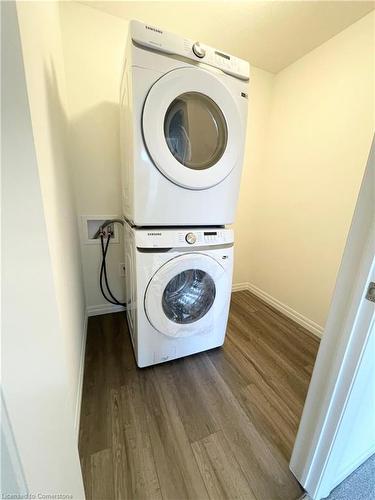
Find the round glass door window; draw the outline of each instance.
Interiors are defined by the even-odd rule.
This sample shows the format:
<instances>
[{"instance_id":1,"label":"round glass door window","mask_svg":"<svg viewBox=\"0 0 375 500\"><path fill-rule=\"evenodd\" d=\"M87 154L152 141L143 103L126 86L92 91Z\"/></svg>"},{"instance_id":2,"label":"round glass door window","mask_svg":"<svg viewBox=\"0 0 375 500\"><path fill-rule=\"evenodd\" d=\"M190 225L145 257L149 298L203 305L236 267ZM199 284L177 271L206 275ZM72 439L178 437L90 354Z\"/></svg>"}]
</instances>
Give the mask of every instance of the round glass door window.
<instances>
[{"instance_id":1,"label":"round glass door window","mask_svg":"<svg viewBox=\"0 0 375 500\"><path fill-rule=\"evenodd\" d=\"M223 113L213 100L199 92L189 92L180 95L171 103L166 113L164 123L164 132L168 148L176 159L184 166L196 170L203 170L211 167L219 161L225 151L227 143L227 126Z\"/></svg>"},{"instance_id":2,"label":"round glass door window","mask_svg":"<svg viewBox=\"0 0 375 500\"><path fill-rule=\"evenodd\" d=\"M214 302L216 293L215 283L209 275L204 271L197 269L188 269L178 274L169 281L163 293L162 300L162 308L167 317L172 321L179 324L188 324L199 320L209 311Z\"/></svg>"}]
</instances>

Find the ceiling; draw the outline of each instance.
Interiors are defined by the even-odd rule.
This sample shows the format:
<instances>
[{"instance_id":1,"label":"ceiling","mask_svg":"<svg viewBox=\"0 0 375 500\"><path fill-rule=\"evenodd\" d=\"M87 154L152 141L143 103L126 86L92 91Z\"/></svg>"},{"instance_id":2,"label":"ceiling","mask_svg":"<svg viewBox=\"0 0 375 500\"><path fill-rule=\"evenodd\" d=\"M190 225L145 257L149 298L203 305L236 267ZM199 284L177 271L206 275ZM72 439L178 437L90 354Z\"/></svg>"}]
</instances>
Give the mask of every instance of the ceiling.
<instances>
[{"instance_id":1,"label":"ceiling","mask_svg":"<svg viewBox=\"0 0 375 500\"><path fill-rule=\"evenodd\" d=\"M164 29L207 44L247 60L253 65L273 73L278 72L353 23L374 9L375 2L361 1L267 1L170 1L92 1L80 2L110 14L127 19L137 19Z\"/></svg>"}]
</instances>

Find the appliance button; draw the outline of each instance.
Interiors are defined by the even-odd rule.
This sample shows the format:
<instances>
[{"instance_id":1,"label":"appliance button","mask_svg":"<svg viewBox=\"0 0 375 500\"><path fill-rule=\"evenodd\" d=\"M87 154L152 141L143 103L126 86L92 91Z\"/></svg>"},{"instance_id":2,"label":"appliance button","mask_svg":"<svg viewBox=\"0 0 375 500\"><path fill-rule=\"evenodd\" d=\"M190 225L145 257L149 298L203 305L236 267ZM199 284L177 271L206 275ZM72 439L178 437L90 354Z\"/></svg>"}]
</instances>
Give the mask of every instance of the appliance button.
<instances>
[{"instance_id":1,"label":"appliance button","mask_svg":"<svg viewBox=\"0 0 375 500\"><path fill-rule=\"evenodd\" d=\"M194 244L196 242L197 238L195 234L191 232L190 232L186 234L185 239L188 244Z\"/></svg>"},{"instance_id":2,"label":"appliance button","mask_svg":"<svg viewBox=\"0 0 375 500\"><path fill-rule=\"evenodd\" d=\"M203 58L206 54L205 48L201 47L199 42L195 42L192 47L192 50L195 55L200 58Z\"/></svg>"}]
</instances>

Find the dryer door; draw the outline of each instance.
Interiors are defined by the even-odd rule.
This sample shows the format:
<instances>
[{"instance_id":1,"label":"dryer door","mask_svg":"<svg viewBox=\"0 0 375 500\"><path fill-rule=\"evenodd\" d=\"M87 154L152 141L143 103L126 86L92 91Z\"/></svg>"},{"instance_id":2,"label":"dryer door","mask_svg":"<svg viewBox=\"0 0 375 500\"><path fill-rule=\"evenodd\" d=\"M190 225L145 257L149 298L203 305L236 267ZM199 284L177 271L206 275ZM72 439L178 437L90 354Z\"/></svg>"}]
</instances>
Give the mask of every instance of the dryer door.
<instances>
[{"instance_id":1,"label":"dryer door","mask_svg":"<svg viewBox=\"0 0 375 500\"><path fill-rule=\"evenodd\" d=\"M237 105L228 88L214 75L202 69L188 67L174 70L161 77L152 87L147 95L143 110L142 123L145 143L151 157L158 169L169 179L180 186L191 189L204 189L212 187L225 179L234 167L242 147L242 124Z\"/></svg>"},{"instance_id":2,"label":"dryer door","mask_svg":"<svg viewBox=\"0 0 375 500\"><path fill-rule=\"evenodd\" d=\"M145 295L145 311L149 321L159 332L170 337L185 337L198 334L209 333L216 317L221 313L230 292L230 282L224 268L214 259L207 255L199 253L190 253L173 258L161 267L150 280Z\"/></svg>"}]
</instances>

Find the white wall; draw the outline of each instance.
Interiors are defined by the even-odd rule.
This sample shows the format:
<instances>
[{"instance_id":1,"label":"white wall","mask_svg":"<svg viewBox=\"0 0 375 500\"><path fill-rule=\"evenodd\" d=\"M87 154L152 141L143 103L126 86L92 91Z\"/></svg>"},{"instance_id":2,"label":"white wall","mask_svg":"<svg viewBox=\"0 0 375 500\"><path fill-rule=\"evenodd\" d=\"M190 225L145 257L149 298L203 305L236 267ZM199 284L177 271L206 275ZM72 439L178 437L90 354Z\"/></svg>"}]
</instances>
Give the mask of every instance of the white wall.
<instances>
[{"instance_id":1,"label":"white wall","mask_svg":"<svg viewBox=\"0 0 375 500\"><path fill-rule=\"evenodd\" d=\"M118 108L120 79L127 32L127 22L123 20L77 3L61 2L60 7L63 43L69 107L68 112L70 124L70 147L77 212L78 216L85 215L121 215L119 135L119 117ZM99 310L107 302L101 295L98 282L100 255L99 241L97 245L82 245L82 254L86 299L90 312ZM109 279L112 290L117 298L123 299L123 280L119 275L119 263L123 261L123 253L122 244L114 244L110 246L108 257L109 269Z\"/></svg>"},{"instance_id":2,"label":"white wall","mask_svg":"<svg viewBox=\"0 0 375 500\"><path fill-rule=\"evenodd\" d=\"M251 264L249 257L250 246L253 244L252 235L257 223L258 215L256 207L256 201L259 188L257 180L262 174L264 167L264 158L268 144L268 125L270 116L275 76L270 73L251 66L249 98L249 108L247 132L246 146L236 218L234 226L235 232L235 257L233 283L238 284L249 282L249 275Z\"/></svg>"},{"instance_id":3,"label":"white wall","mask_svg":"<svg viewBox=\"0 0 375 500\"><path fill-rule=\"evenodd\" d=\"M371 13L275 76L273 91L273 101L268 131L266 154L259 168L252 168L248 183L253 184L252 200L249 206L249 245L247 250L248 280L257 287L319 325L324 326L337 273L371 143L374 126L374 14Z\"/></svg>"},{"instance_id":4,"label":"white wall","mask_svg":"<svg viewBox=\"0 0 375 500\"><path fill-rule=\"evenodd\" d=\"M69 378L69 395L75 408L76 425L78 428L81 383L82 383L86 317L79 238L75 206L71 182L71 171L66 145L67 121L66 111L67 105L58 2L19 2L18 10L21 38L34 138L46 221L49 247L53 269L53 274Z\"/></svg>"},{"instance_id":5,"label":"white wall","mask_svg":"<svg viewBox=\"0 0 375 500\"><path fill-rule=\"evenodd\" d=\"M84 494L74 424L69 371L67 362L64 324L60 315L60 291L56 283L55 264L46 215L46 200L42 190L36 146L36 129L32 128L15 3L5 2L1 5L2 15L2 67L2 229L5 236L2 246L2 391L14 441L26 485L18 484L24 494L24 489L33 494L64 494L78 500L84 499ZM49 136L51 125L46 115L45 126L46 141ZM50 16L47 20L53 22L53 7L47 6Z\"/></svg>"}]
</instances>

